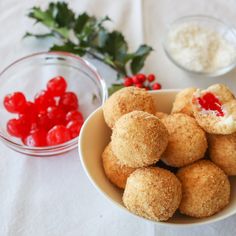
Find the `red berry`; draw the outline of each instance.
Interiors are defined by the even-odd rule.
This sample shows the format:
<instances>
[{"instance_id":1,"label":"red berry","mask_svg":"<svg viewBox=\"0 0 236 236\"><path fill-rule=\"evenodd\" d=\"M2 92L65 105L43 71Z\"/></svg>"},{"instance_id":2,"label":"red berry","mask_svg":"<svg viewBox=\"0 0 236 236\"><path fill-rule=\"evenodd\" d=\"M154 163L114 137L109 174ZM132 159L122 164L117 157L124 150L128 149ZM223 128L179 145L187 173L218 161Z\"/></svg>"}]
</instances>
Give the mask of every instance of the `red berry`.
<instances>
[{"instance_id":1,"label":"red berry","mask_svg":"<svg viewBox=\"0 0 236 236\"><path fill-rule=\"evenodd\" d=\"M143 74L137 74L136 77L139 82L140 83L141 83L145 82L146 78L147 77Z\"/></svg>"},{"instance_id":2,"label":"red berry","mask_svg":"<svg viewBox=\"0 0 236 236\"><path fill-rule=\"evenodd\" d=\"M75 120L82 122L84 121L84 119L82 113L76 110L72 111L71 111L66 114L66 121L70 121Z\"/></svg>"},{"instance_id":3,"label":"red berry","mask_svg":"<svg viewBox=\"0 0 236 236\"><path fill-rule=\"evenodd\" d=\"M6 96L5 95L4 101L4 105L7 111L13 113L18 113L23 111L26 105L26 99L23 93L19 92L15 92L15 93L10 94Z\"/></svg>"},{"instance_id":4,"label":"red berry","mask_svg":"<svg viewBox=\"0 0 236 236\"><path fill-rule=\"evenodd\" d=\"M146 86L144 87L147 91L150 90L150 87Z\"/></svg>"},{"instance_id":5,"label":"red berry","mask_svg":"<svg viewBox=\"0 0 236 236\"><path fill-rule=\"evenodd\" d=\"M24 138L22 138L22 141L25 145L33 147L47 146L46 135L47 137L47 132L43 129L40 129L32 131L29 135Z\"/></svg>"},{"instance_id":6,"label":"red berry","mask_svg":"<svg viewBox=\"0 0 236 236\"><path fill-rule=\"evenodd\" d=\"M10 135L17 137L24 137L29 133L30 129L30 124L24 118L20 118L18 119L10 119L7 123L7 130Z\"/></svg>"},{"instance_id":7,"label":"red berry","mask_svg":"<svg viewBox=\"0 0 236 236\"><path fill-rule=\"evenodd\" d=\"M75 93L71 92L66 92L60 97L59 104L60 108L64 110L66 112L73 110L77 110L79 106L77 97Z\"/></svg>"},{"instance_id":8,"label":"red berry","mask_svg":"<svg viewBox=\"0 0 236 236\"><path fill-rule=\"evenodd\" d=\"M153 91L154 90L158 90L161 89L161 84L157 83L154 83L152 86Z\"/></svg>"},{"instance_id":9,"label":"red berry","mask_svg":"<svg viewBox=\"0 0 236 236\"><path fill-rule=\"evenodd\" d=\"M81 128L83 124L83 122L74 120L72 121L71 121L67 124L66 128L70 131L72 139L73 138L74 138L78 136L80 132Z\"/></svg>"},{"instance_id":10,"label":"red berry","mask_svg":"<svg viewBox=\"0 0 236 236\"><path fill-rule=\"evenodd\" d=\"M137 83L135 86L138 88L143 88L144 87L142 83Z\"/></svg>"},{"instance_id":11,"label":"red berry","mask_svg":"<svg viewBox=\"0 0 236 236\"><path fill-rule=\"evenodd\" d=\"M52 78L52 79L48 81L47 86L47 91L53 96L61 96L66 90L67 84L65 80L62 76L58 76L54 78Z\"/></svg>"},{"instance_id":12,"label":"red berry","mask_svg":"<svg viewBox=\"0 0 236 236\"><path fill-rule=\"evenodd\" d=\"M63 143L69 141L71 139L71 135L70 132L65 126L61 125L57 125L50 129L47 135L47 141L48 145L55 145Z\"/></svg>"},{"instance_id":13,"label":"red berry","mask_svg":"<svg viewBox=\"0 0 236 236\"><path fill-rule=\"evenodd\" d=\"M66 115L64 111L58 107L54 106L51 106L47 108L47 115L53 125L55 125L64 124L65 122L65 117Z\"/></svg>"},{"instance_id":14,"label":"red berry","mask_svg":"<svg viewBox=\"0 0 236 236\"><path fill-rule=\"evenodd\" d=\"M47 107L51 106L55 106L56 103L54 99L47 91L43 90L41 91L37 94L36 95L34 100L38 110L40 111L42 110L46 110L47 108Z\"/></svg>"},{"instance_id":15,"label":"red berry","mask_svg":"<svg viewBox=\"0 0 236 236\"><path fill-rule=\"evenodd\" d=\"M149 74L147 78L149 82L153 82L155 79L155 75L153 74Z\"/></svg>"},{"instance_id":16,"label":"red berry","mask_svg":"<svg viewBox=\"0 0 236 236\"><path fill-rule=\"evenodd\" d=\"M132 78L133 84L139 84L140 82L135 74Z\"/></svg>"},{"instance_id":17,"label":"red berry","mask_svg":"<svg viewBox=\"0 0 236 236\"><path fill-rule=\"evenodd\" d=\"M127 87L134 85L133 84L133 82L132 78L125 78L124 82L124 86Z\"/></svg>"},{"instance_id":18,"label":"red berry","mask_svg":"<svg viewBox=\"0 0 236 236\"><path fill-rule=\"evenodd\" d=\"M43 129L47 130L51 129L53 125L51 120L50 120L46 111L40 111L37 115L37 127L40 129L45 128Z\"/></svg>"}]
</instances>

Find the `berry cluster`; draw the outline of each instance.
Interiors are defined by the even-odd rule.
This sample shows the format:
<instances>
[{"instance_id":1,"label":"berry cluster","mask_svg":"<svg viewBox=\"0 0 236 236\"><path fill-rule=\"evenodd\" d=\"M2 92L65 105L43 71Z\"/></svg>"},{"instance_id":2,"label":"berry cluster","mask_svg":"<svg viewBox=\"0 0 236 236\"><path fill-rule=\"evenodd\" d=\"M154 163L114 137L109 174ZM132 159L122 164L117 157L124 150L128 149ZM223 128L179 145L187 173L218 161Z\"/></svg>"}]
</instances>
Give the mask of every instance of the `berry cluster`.
<instances>
[{"instance_id":1,"label":"berry cluster","mask_svg":"<svg viewBox=\"0 0 236 236\"><path fill-rule=\"evenodd\" d=\"M83 116L79 110L79 102L75 93L66 90L67 86L66 80L61 76L57 76L48 81L46 90L40 91L35 97L33 102L27 101L24 94L20 92L15 92L4 97L4 105L7 111L11 113L16 113L19 117L11 119L7 122L7 130L10 135L20 138L25 145L34 147L41 146L48 146L60 144L65 142L78 136L81 128L84 121Z\"/></svg>"},{"instance_id":2,"label":"berry cluster","mask_svg":"<svg viewBox=\"0 0 236 236\"><path fill-rule=\"evenodd\" d=\"M147 90L157 90L161 89L161 84L156 82L155 83L156 78L154 74L144 75L146 74L137 74L131 77L125 77L124 80L124 85L125 87L134 86L140 88L145 88Z\"/></svg>"}]
</instances>

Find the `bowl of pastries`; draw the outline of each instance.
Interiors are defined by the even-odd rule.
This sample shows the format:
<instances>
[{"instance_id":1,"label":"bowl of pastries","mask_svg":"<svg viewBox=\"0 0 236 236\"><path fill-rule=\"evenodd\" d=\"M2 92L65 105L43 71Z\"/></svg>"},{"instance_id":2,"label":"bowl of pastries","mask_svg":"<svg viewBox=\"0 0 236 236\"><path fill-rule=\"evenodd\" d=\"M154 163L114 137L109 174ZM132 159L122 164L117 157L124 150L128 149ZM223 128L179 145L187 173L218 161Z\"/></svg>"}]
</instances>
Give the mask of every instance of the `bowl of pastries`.
<instances>
[{"instance_id":1,"label":"bowl of pastries","mask_svg":"<svg viewBox=\"0 0 236 236\"><path fill-rule=\"evenodd\" d=\"M136 217L159 224L181 226L189 226L214 222L230 216L236 213L236 156L236 100L229 88L222 84L215 84L205 89L193 88L188 88L181 90L164 90L148 92L144 89L129 87L121 89L108 98L104 105L96 110L86 121L82 129L79 144L80 156L84 170L92 183L97 189L101 193L115 205Z\"/></svg>"}]
</instances>

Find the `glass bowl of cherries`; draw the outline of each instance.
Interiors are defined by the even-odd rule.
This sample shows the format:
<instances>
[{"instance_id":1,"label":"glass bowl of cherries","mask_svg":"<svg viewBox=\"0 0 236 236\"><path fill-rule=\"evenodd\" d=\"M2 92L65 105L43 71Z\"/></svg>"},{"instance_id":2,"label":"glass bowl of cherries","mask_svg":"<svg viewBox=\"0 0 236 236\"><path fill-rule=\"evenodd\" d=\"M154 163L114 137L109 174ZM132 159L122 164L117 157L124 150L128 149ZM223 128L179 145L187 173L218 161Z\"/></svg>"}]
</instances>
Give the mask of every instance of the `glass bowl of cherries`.
<instances>
[{"instance_id":1,"label":"glass bowl of cherries","mask_svg":"<svg viewBox=\"0 0 236 236\"><path fill-rule=\"evenodd\" d=\"M76 147L78 142L79 133L85 119L96 109L103 104L107 97L107 89L104 81L94 67L89 63L83 59L70 53L58 52L50 52L46 53L38 53L20 59L13 63L0 73L1 86L0 87L0 111L1 115L0 124L0 139L9 147L18 152L33 156L51 156L66 152Z\"/></svg>"}]
</instances>

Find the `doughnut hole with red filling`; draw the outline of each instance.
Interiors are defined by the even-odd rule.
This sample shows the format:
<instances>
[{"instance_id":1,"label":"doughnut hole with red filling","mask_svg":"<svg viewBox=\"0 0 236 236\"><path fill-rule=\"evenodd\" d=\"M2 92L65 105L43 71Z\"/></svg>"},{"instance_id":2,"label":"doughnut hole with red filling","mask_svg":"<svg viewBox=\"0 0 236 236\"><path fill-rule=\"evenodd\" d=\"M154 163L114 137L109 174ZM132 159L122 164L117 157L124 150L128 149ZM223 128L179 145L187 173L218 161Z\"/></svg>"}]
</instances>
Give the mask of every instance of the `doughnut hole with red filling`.
<instances>
[{"instance_id":1,"label":"doughnut hole with red filling","mask_svg":"<svg viewBox=\"0 0 236 236\"><path fill-rule=\"evenodd\" d=\"M236 132L236 101L234 96L230 90L225 85L221 84L216 84L209 87L205 90L198 89L193 95L192 100L192 107L194 116L198 123L206 132L214 134L231 134Z\"/></svg>"}]
</instances>

